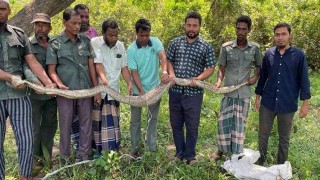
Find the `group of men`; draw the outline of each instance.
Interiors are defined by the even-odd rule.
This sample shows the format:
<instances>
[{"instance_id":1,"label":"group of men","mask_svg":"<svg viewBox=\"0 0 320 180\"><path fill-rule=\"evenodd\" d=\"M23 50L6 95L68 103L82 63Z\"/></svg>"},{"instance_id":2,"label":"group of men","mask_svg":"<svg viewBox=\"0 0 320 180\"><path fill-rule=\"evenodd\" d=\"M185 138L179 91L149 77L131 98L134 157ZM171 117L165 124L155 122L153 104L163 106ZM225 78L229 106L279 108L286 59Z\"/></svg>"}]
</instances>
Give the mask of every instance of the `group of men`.
<instances>
[{"instance_id":1,"label":"group of men","mask_svg":"<svg viewBox=\"0 0 320 180\"><path fill-rule=\"evenodd\" d=\"M11 83L13 74L37 84L50 88L57 88L65 90L77 90L91 88L100 84L107 85L116 91L120 90L120 74L127 83L128 94L140 97L162 83L167 83L174 77L196 80L205 80L213 74L215 62L213 47L199 36L202 19L199 13L191 12L186 15L184 25L185 35L173 39L166 50L159 38L150 36L151 24L147 19L141 18L135 24L136 39L126 50L124 44L118 40L119 27L116 21L108 19L103 22L101 30L102 36L98 36L96 31L89 25L89 8L81 4L72 9L66 9L63 14L63 23L66 29L59 35L50 39L48 35L51 29L51 21L48 15L41 13L35 15L33 21L35 36L29 40L22 30L7 24L10 8L7 0L0 0L0 110L0 180L5 178L3 141L5 137L6 120L9 116L16 137L19 159L20 179L28 179L32 174L33 163L44 158L43 151L47 150L52 155L53 140L57 127L57 108L59 113L60 142L59 146L61 163L67 163L71 154L71 136L76 146L76 162L92 158L92 139L96 150L95 158L101 157L101 150L120 150L120 115L119 102L104 93L98 94L92 98L73 99L45 95L32 91L28 94L25 85L16 85ZM246 40L251 30L251 19L247 16L240 16L235 23L237 38L222 45L220 52L218 78L214 86L221 87L223 79L225 87L245 82L249 85L224 95L222 99L217 134L218 150L212 157L217 161L226 153L237 154L242 153L245 136L245 125L248 115L251 95L249 86L257 82L255 107L259 112L259 150L262 155L260 160L262 164L266 160L268 140L275 116L278 120L279 141L278 164L287 160L290 135L294 113L297 109L297 100L299 95L303 103L300 109L300 117L306 117L308 110L308 99L310 99L310 85L305 56L302 51L290 45L291 27L285 23L279 23L274 29L275 47L268 49L262 61L259 44ZM175 159L184 160L189 164L196 162L196 147L201 108L203 100L203 90L193 82L188 86L173 85L169 91L169 103L170 119L176 151ZM131 106L130 136L131 140L131 155L137 157L142 151L141 130L142 108ZM160 101L147 107L148 115L146 138L146 150L153 152L157 151L157 126ZM254 75L250 77L251 70L254 65Z\"/></svg>"}]
</instances>

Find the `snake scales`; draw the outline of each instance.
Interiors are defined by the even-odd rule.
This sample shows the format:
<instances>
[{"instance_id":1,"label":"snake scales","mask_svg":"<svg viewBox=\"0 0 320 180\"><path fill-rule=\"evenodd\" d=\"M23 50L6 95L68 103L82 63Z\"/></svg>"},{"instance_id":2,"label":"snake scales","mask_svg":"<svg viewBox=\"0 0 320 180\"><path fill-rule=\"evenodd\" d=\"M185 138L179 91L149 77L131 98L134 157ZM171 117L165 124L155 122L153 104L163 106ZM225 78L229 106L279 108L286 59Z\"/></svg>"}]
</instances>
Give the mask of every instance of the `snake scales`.
<instances>
[{"instance_id":1,"label":"snake scales","mask_svg":"<svg viewBox=\"0 0 320 180\"><path fill-rule=\"evenodd\" d=\"M61 96L72 99L77 99L91 97L101 92L105 92L116 100L120 102L134 106L141 107L151 105L158 101L162 95L169 87L173 85L172 82L165 84L161 84L154 89L141 96L136 96L124 95L106 86L101 85L90 89L78 90L64 90L53 88L46 88L42 86L23 80L18 76L12 76L12 81L11 83L15 85L26 84L31 88L39 92L50 95L56 95ZM247 83L242 83L234 86L224 87L218 88L209 83L203 81L195 80L195 84L200 87L215 93L228 93L238 89ZM191 79L172 78L172 80L177 84L183 86L189 86L192 81Z\"/></svg>"}]
</instances>

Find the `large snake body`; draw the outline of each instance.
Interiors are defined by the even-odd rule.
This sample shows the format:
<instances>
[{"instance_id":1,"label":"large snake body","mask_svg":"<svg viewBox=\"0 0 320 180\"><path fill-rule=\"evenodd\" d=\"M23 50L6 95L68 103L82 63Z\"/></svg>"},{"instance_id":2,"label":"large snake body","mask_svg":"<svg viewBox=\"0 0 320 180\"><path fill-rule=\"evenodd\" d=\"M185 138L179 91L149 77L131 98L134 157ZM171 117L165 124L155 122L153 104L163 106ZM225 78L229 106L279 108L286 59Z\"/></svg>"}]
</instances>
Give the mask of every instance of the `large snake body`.
<instances>
[{"instance_id":1,"label":"large snake body","mask_svg":"<svg viewBox=\"0 0 320 180\"><path fill-rule=\"evenodd\" d=\"M174 84L171 82L165 84L161 84L154 89L141 96L133 96L120 94L119 92L112 89L110 87L101 85L90 89L78 90L64 90L52 88L47 88L30 82L22 79L18 76L12 76L12 81L11 83L15 85L26 84L31 88L37 91L45 94L52 95L62 96L71 99L77 99L91 97L101 92L105 92L116 100L120 102L134 106L141 107L151 105L157 102L161 97L166 90ZM238 89L247 83L242 83L235 86L224 87L218 88L209 83L203 81L177 78L173 78L172 81L177 84L183 86L188 86L194 81L197 86L205 89L215 93L228 93Z\"/></svg>"}]
</instances>

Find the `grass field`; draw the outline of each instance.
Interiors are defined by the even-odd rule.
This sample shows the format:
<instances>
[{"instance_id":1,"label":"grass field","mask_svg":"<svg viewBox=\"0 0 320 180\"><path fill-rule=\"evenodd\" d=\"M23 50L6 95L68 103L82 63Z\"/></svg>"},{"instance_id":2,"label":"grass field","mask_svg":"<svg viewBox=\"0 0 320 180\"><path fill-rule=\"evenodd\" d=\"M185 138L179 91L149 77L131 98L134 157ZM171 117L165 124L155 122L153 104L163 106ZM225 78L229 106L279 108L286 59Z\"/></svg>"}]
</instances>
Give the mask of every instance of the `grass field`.
<instances>
[{"instance_id":1,"label":"grass field","mask_svg":"<svg viewBox=\"0 0 320 180\"><path fill-rule=\"evenodd\" d=\"M124 159L119 160L119 155L114 153L104 155L102 159L86 166L71 168L58 174L54 179L235 179L232 177L220 172L220 168L221 162L215 163L209 159L210 154L216 151L216 127L221 97L221 95L214 94L206 92L204 96L204 102L202 108L197 147L199 162L195 165L190 166L182 162L177 162L171 159L175 151L172 148L173 140L169 122L168 99L167 93L162 99L158 127L158 151L155 153L145 152L141 161L131 161ZM303 119L299 119L296 114L294 118L294 123L293 132L291 136L289 157L293 170L294 179L320 179L320 94L320 76L319 72L311 72L310 75L312 95L310 102L310 108L308 117ZM18 176L18 167L16 147L11 128L7 128L6 138L4 143L6 163L6 179L16 179ZM245 147L256 150L258 145L257 143L258 131L258 113L251 108L247 124L246 133ZM130 110L128 105L121 104L121 124L122 137L120 154L129 153L130 149L129 125L130 119ZM269 151L270 155L266 163L270 166L276 163L277 145L277 133L274 126L271 138L269 140ZM143 133L146 129L146 118L143 119ZM57 148L59 138L57 131L55 145ZM52 169L45 168L42 173L46 173L52 171ZM208 81L213 82L216 80L214 75ZM250 101L253 103L254 98ZM58 165L53 168L58 168Z\"/></svg>"}]
</instances>

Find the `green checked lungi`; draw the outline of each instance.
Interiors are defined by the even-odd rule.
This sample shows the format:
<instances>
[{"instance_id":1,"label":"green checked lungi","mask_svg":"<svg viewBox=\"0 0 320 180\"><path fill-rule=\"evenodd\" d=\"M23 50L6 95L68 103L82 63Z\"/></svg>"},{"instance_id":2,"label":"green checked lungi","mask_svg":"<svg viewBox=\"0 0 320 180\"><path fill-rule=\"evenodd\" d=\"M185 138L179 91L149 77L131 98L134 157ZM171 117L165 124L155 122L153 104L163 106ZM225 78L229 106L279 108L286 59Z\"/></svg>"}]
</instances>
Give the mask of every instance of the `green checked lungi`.
<instances>
[{"instance_id":1,"label":"green checked lungi","mask_svg":"<svg viewBox=\"0 0 320 180\"><path fill-rule=\"evenodd\" d=\"M238 154L243 152L243 147L245 136L245 124L248 116L248 112L250 104L250 98L241 98L223 97L221 104L220 110L220 114L218 122L218 132L217 136L218 140L218 149L222 152L226 152L234 154Z\"/></svg>"}]
</instances>

